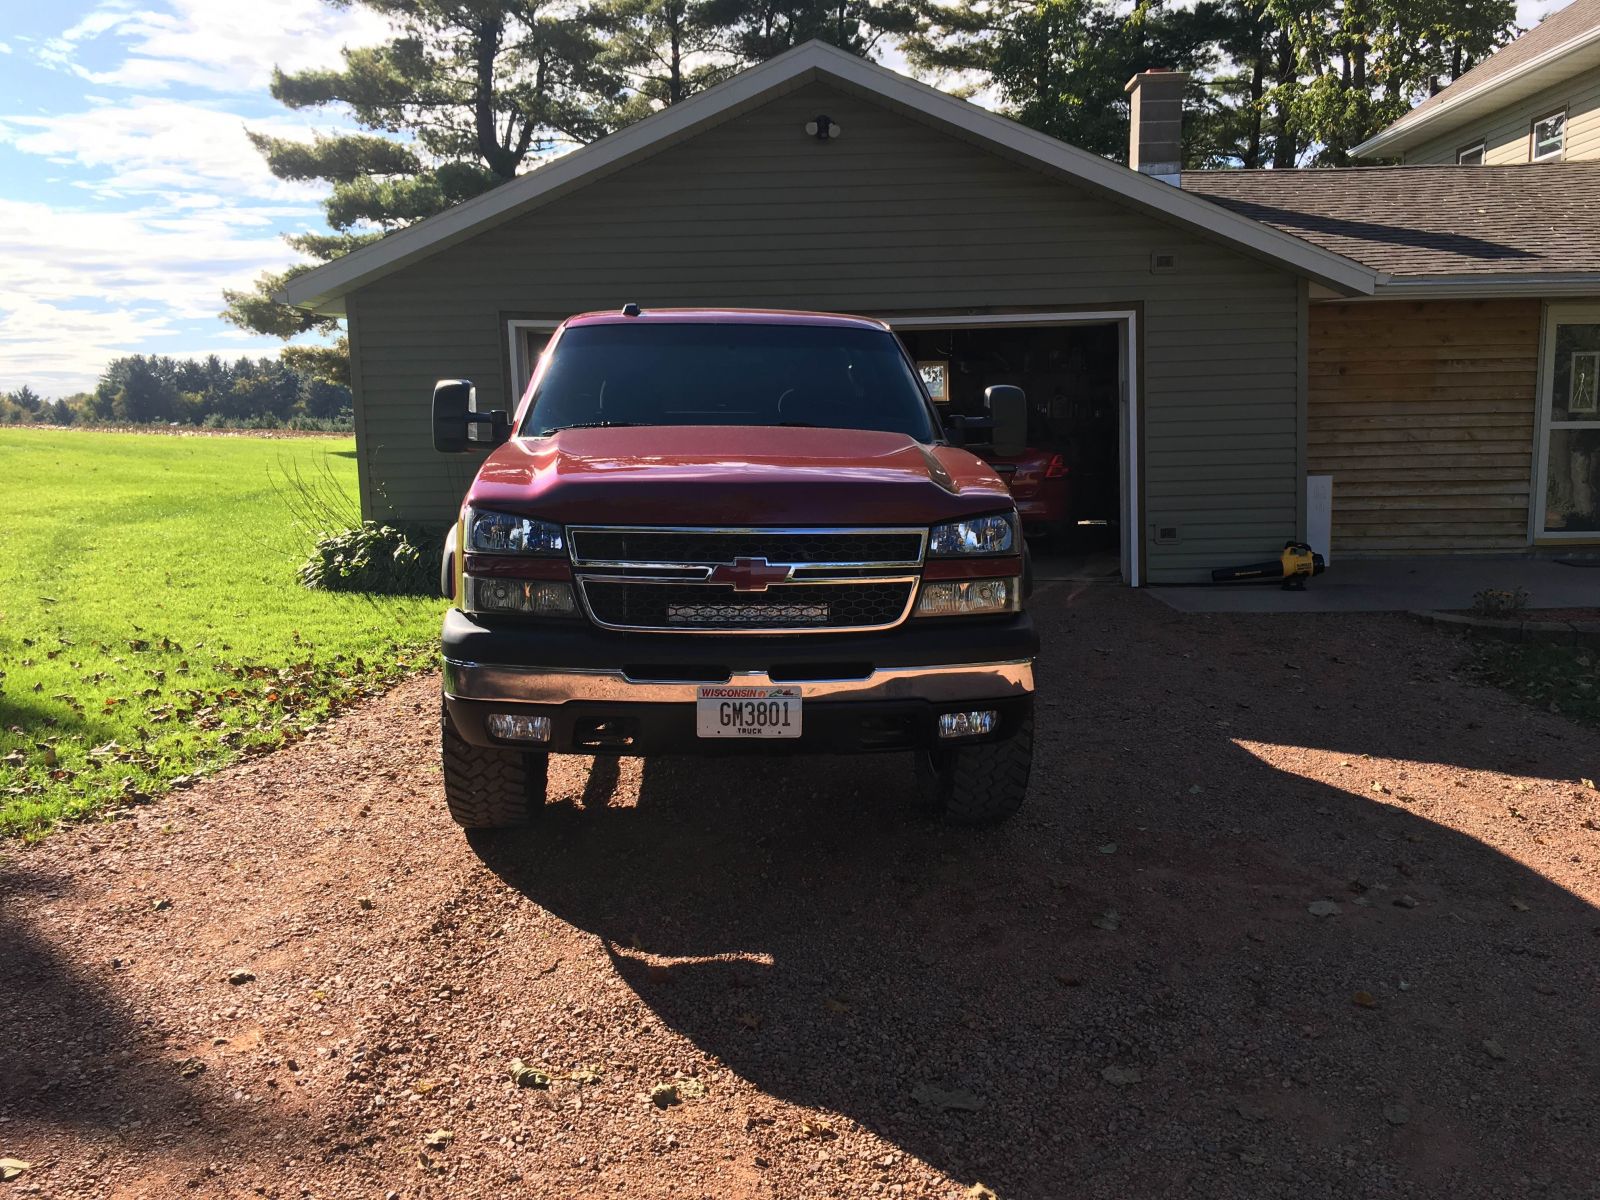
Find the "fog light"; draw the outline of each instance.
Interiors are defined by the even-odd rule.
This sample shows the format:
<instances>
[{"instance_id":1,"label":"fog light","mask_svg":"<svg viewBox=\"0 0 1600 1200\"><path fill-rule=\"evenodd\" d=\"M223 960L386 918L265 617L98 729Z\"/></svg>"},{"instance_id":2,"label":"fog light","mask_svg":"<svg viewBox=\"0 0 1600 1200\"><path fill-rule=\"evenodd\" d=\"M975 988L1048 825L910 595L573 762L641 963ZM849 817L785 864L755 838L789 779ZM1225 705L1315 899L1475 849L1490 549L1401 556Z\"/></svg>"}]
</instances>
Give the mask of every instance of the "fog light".
<instances>
[{"instance_id":1,"label":"fog light","mask_svg":"<svg viewBox=\"0 0 1600 1200\"><path fill-rule=\"evenodd\" d=\"M524 742L549 742L551 735L551 719L546 716L530 716L518 714L490 714L486 720L486 727L491 736L501 740Z\"/></svg>"},{"instance_id":2,"label":"fog light","mask_svg":"<svg viewBox=\"0 0 1600 1200\"><path fill-rule=\"evenodd\" d=\"M998 722L998 713L995 709L941 714L938 719L938 734L941 739L961 738L989 734L994 730Z\"/></svg>"}]
</instances>

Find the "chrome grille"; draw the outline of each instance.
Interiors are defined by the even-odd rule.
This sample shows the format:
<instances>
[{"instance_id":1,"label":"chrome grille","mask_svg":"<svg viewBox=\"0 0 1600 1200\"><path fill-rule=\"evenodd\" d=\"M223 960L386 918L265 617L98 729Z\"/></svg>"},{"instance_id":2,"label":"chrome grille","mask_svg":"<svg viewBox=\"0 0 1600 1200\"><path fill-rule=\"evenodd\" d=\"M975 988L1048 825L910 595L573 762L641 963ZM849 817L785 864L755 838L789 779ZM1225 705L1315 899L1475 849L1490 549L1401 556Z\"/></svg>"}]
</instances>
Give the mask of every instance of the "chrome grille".
<instances>
[{"instance_id":1,"label":"chrome grille","mask_svg":"<svg viewBox=\"0 0 1600 1200\"><path fill-rule=\"evenodd\" d=\"M886 529L575 527L568 530L578 586L586 610L595 624L619 630L683 633L830 632L888 628L905 620L912 605L927 534L922 528Z\"/></svg>"},{"instance_id":2,"label":"chrome grille","mask_svg":"<svg viewBox=\"0 0 1600 1200\"><path fill-rule=\"evenodd\" d=\"M915 566L921 563L925 533L921 530L684 530L605 528L574 528L571 532L574 560L580 565L619 564L717 564L743 557L764 557L775 563L827 565Z\"/></svg>"}]
</instances>

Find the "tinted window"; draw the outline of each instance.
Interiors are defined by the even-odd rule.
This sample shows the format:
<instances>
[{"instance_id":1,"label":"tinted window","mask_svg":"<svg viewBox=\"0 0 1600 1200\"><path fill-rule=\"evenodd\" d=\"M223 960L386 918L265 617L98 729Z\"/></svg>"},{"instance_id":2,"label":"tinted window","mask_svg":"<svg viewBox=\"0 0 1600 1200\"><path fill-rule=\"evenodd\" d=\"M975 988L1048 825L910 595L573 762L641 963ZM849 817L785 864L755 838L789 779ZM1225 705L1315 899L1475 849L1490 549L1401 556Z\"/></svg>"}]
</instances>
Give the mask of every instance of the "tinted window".
<instances>
[{"instance_id":1,"label":"tinted window","mask_svg":"<svg viewBox=\"0 0 1600 1200\"><path fill-rule=\"evenodd\" d=\"M891 333L871 329L799 325L642 323L577 326L564 332L552 351L521 432L535 436L575 425L794 425L900 432L927 443L935 439L933 424L918 382Z\"/></svg>"}]
</instances>

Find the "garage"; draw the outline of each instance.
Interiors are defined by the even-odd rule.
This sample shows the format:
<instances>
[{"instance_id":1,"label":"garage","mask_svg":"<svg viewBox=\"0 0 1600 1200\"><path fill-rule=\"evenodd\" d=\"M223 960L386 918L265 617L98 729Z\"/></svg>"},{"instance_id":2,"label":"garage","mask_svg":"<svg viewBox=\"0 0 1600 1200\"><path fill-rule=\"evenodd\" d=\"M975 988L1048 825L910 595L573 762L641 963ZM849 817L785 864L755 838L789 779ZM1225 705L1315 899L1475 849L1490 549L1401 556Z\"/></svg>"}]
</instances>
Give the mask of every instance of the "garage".
<instances>
[{"instance_id":1,"label":"garage","mask_svg":"<svg viewBox=\"0 0 1600 1200\"><path fill-rule=\"evenodd\" d=\"M348 321L364 514L374 520L442 524L451 520L478 463L471 455L442 458L432 451L428 397L437 378L470 378L482 404L515 408L551 329L572 313L620 308L731 307L819 310L880 317L901 335L949 412L976 412L985 386L1014 381L1030 395L1039 472L1071 492L1067 514L1040 513L1038 532L1097 535L1127 584L1208 581L1212 568L1269 557L1306 533L1307 320L1311 295L1371 295L1376 273L1349 259L832 48L813 42L466 203L298 277L285 287L286 301Z\"/></svg>"}]
</instances>

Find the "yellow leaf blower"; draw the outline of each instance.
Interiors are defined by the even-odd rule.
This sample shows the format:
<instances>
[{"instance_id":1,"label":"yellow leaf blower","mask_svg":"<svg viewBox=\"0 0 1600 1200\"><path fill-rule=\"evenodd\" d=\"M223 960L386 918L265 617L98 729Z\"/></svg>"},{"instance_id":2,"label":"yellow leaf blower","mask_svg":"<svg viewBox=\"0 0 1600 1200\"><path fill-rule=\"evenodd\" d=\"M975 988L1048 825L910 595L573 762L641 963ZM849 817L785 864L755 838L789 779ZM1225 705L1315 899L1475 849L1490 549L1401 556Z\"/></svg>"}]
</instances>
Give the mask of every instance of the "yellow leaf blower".
<instances>
[{"instance_id":1,"label":"yellow leaf blower","mask_svg":"<svg viewBox=\"0 0 1600 1200\"><path fill-rule=\"evenodd\" d=\"M1309 578L1323 573L1326 568L1323 558L1305 543L1287 542L1279 559L1236 567L1216 569L1212 573L1213 582L1235 582L1253 580L1281 580L1283 588L1291 590L1303 590Z\"/></svg>"}]
</instances>

